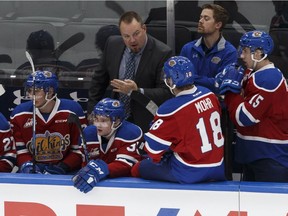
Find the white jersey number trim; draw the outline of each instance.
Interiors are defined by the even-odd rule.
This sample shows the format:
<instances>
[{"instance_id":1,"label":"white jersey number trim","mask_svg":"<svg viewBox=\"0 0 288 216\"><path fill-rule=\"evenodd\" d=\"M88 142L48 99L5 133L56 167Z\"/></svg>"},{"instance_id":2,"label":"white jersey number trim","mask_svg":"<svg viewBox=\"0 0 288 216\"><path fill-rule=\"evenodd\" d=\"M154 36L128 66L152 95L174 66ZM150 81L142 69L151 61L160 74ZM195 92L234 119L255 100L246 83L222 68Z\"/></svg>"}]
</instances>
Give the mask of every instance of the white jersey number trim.
<instances>
[{"instance_id":1,"label":"white jersey number trim","mask_svg":"<svg viewBox=\"0 0 288 216\"><path fill-rule=\"evenodd\" d=\"M224 145L224 137L222 136L222 132L220 122L220 116L218 112L217 111L213 111L215 112L211 113L210 120L210 126L213 132L213 140L214 144L218 147L220 147ZM200 118L196 126L196 127L198 130L199 131L202 142L202 146L201 147L202 153L204 153L212 150L212 144L210 143L207 135L206 126L204 122L203 118Z\"/></svg>"}]
</instances>

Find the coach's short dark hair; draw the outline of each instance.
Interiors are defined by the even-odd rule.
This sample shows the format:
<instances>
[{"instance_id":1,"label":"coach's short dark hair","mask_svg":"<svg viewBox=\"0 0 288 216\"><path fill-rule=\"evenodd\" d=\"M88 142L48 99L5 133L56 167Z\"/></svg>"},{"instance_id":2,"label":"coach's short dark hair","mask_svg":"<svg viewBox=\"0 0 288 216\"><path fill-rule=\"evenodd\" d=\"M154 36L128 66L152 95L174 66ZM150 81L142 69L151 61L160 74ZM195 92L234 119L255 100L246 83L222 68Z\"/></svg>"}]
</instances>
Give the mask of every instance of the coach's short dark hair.
<instances>
[{"instance_id":1,"label":"coach's short dark hair","mask_svg":"<svg viewBox=\"0 0 288 216\"><path fill-rule=\"evenodd\" d=\"M134 17L142 26L144 23L140 15L134 11L128 11L123 14L121 16L119 20L119 26L120 26L122 22L129 24L133 21Z\"/></svg>"}]
</instances>

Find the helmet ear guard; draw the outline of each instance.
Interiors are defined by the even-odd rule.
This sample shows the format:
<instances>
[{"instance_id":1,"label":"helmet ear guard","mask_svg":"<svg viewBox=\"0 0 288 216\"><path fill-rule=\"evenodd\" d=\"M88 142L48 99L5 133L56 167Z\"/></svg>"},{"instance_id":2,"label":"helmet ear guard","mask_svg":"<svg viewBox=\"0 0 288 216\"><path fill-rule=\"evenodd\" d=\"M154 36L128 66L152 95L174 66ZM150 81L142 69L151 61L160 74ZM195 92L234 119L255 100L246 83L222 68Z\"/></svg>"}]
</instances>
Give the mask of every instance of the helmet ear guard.
<instances>
[{"instance_id":1,"label":"helmet ear guard","mask_svg":"<svg viewBox=\"0 0 288 216\"><path fill-rule=\"evenodd\" d=\"M163 70L164 72L164 79L167 86L167 82L166 80L170 78L173 82L173 86L177 87L181 87L186 85L190 85L194 83L195 70L193 65L189 59L185 57L181 56L175 56L170 58L165 62Z\"/></svg>"},{"instance_id":2,"label":"helmet ear guard","mask_svg":"<svg viewBox=\"0 0 288 216\"><path fill-rule=\"evenodd\" d=\"M98 115L110 117L113 122L114 122L118 119L120 119L121 123L124 120L125 116L125 111L123 103L122 104L119 100L107 98L104 98L96 104L93 110L93 116Z\"/></svg>"}]
</instances>

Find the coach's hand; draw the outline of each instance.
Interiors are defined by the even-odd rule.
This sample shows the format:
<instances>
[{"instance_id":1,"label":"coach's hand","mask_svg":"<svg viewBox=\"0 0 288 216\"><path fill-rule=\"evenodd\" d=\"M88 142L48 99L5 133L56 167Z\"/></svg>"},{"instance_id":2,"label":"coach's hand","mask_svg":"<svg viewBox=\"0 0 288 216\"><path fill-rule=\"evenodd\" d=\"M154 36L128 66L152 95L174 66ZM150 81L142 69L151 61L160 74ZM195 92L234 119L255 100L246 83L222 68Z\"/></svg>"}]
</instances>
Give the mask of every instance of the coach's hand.
<instances>
[{"instance_id":1,"label":"coach's hand","mask_svg":"<svg viewBox=\"0 0 288 216\"><path fill-rule=\"evenodd\" d=\"M111 86L115 87L113 89L114 93L115 92L126 94L131 94L132 91L136 91L138 88L137 84L132 80L128 79L122 80L118 79L114 79L110 82Z\"/></svg>"}]
</instances>

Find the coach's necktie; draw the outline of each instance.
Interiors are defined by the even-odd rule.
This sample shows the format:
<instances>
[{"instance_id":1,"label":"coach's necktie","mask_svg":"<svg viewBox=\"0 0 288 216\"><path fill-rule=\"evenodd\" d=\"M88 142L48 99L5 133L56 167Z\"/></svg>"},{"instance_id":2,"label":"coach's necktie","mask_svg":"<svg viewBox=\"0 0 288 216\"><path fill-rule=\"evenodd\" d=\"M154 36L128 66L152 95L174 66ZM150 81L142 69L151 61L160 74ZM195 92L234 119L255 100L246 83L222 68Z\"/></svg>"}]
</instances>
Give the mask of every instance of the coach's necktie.
<instances>
[{"instance_id":1,"label":"coach's necktie","mask_svg":"<svg viewBox=\"0 0 288 216\"><path fill-rule=\"evenodd\" d=\"M136 54L131 52L129 56L128 61L126 63L125 74L124 79L129 79L134 80L135 70L136 66L135 59ZM124 94L120 94L120 100L124 103L126 116L126 120L130 115L131 111L130 104L130 97L128 95Z\"/></svg>"}]
</instances>

